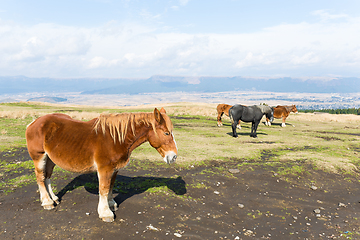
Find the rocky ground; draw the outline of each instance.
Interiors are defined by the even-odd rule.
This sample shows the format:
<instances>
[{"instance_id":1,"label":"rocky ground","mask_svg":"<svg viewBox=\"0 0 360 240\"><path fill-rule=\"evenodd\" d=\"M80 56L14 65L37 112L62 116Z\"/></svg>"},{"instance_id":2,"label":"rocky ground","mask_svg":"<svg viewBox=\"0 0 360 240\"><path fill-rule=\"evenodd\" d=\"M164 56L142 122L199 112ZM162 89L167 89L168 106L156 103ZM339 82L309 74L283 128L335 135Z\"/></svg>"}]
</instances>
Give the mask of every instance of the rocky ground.
<instances>
[{"instance_id":1,"label":"rocky ground","mask_svg":"<svg viewBox=\"0 0 360 240\"><path fill-rule=\"evenodd\" d=\"M0 181L9 182L4 189L0 189L0 239L360 239L360 181L356 175L343 175L325 172L308 165L305 172L284 175L276 173L280 166L265 164L238 164L247 162L242 159L234 159L224 162L208 161L206 165L184 168L174 165L159 164L142 166L142 162L136 161L120 172L115 186L116 198L120 208L115 212L116 218L114 223L105 223L100 220L96 211L98 200L96 174L79 175L67 173L61 171L56 173L53 181L62 202L52 211L43 210L40 205L37 187L34 182L13 188L8 180L22 175L30 175L35 173L30 169L19 169L3 172L0 176ZM0 152L0 160L9 163L19 163L30 160L25 149L19 149L9 154Z\"/></svg>"}]
</instances>

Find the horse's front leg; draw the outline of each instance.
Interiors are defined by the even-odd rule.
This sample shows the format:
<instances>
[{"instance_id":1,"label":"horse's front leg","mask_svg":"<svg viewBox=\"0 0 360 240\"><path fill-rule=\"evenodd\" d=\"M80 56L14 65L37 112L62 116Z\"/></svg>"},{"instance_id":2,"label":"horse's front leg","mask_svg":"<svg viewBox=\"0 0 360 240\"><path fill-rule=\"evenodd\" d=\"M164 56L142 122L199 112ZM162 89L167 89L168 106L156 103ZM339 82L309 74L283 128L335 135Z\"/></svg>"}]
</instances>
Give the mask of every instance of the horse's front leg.
<instances>
[{"instance_id":1,"label":"horse's front leg","mask_svg":"<svg viewBox=\"0 0 360 240\"><path fill-rule=\"evenodd\" d=\"M269 119L267 117L266 120L265 125L267 126L271 126L271 123Z\"/></svg>"},{"instance_id":2,"label":"horse's front leg","mask_svg":"<svg viewBox=\"0 0 360 240\"><path fill-rule=\"evenodd\" d=\"M98 171L99 187L99 199L98 210L99 218L106 222L113 222L114 220L114 215L109 206L109 191L110 191L113 174L114 173L112 169L110 170L99 169Z\"/></svg>"},{"instance_id":3,"label":"horse's front leg","mask_svg":"<svg viewBox=\"0 0 360 240\"><path fill-rule=\"evenodd\" d=\"M256 122L253 122L252 125L252 133L251 137L257 138L257 133L256 133L258 125L260 121Z\"/></svg>"},{"instance_id":4,"label":"horse's front leg","mask_svg":"<svg viewBox=\"0 0 360 240\"><path fill-rule=\"evenodd\" d=\"M117 172L116 170L113 174L111 181L111 183L108 196L108 203L111 210L114 211L118 210L118 205L114 199L113 196L113 187L116 179L117 173Z\"/></svg>"}]
</instances>

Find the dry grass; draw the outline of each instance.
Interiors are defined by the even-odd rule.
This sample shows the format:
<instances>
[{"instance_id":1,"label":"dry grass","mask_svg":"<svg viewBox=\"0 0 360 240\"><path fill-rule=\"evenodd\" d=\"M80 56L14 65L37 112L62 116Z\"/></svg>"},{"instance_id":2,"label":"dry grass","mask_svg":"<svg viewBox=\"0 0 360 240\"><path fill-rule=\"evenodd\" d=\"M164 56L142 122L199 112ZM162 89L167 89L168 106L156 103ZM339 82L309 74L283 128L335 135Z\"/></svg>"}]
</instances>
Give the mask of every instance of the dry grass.
<instances>
[{"instance_id":1,"label":"dry grass","mask_svg":"<svg viewBox=\"0 0 360 240\"><path fill-rule=\"evenodd\" d=\"M216 126L216 104L196 103L172 103L157 105L145 105L134 107L120 107L118 111L152 111L155 107L159 108L164 107L169 115L175 116L172 118L175 128L174 133L179 150L178 164L198 164L205 160L245 159L257 161L262 158L264 150L278 154L269 161L292 161L303 160L330 171L344 170L349 171L356 169L360 166L359 154L359 144L360 138L359 134L360 116L352 115L339 115L304 113L295 114L291 113L287 120L287 128L280 127L281 119L276 119L270 128L261 123L258 129L258 139L249 138L251 123L242 123L242 130L237 130L240 138L234 139L231 135L230 119L224 116L223 120L224 126L220 128ZM7 109L0 105L0 118L25 119L30 123L32 118L36 118L59 109L57 105L47 104L45 109L17 108ZM131 158L154 161L162 161L159 153L146 143L134 151ZM71 110L65 113L76 119L88 120L99 116L100 112L94 112L92 108L82 106L81 111ZM0 144L7 144L19 139L10 139L6 131L2 130L0 136ZM65 109L63 104L60 109ZM104 107L101 111L107 111ZM177 115L183 117L177 119Z\"/></svg>"}]
</instances>

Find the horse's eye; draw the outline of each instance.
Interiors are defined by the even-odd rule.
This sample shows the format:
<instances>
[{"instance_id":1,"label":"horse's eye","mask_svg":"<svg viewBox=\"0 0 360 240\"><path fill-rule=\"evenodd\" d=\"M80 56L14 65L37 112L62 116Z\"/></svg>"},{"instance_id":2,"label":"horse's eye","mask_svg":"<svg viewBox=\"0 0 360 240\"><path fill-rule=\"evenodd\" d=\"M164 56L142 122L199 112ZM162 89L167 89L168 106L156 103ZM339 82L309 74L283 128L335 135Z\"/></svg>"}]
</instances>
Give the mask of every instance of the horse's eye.
<instances>
[{"instance_id":1,"label":"horse's eye","mask_svg":"<svg viewBox=\"0 0 360 240\"><path fill-rule=\"evenodd\" d=\"M170 136L170 132L164 132L164 134L168 136L169 134Z\"/></svg>"}]
</instances>

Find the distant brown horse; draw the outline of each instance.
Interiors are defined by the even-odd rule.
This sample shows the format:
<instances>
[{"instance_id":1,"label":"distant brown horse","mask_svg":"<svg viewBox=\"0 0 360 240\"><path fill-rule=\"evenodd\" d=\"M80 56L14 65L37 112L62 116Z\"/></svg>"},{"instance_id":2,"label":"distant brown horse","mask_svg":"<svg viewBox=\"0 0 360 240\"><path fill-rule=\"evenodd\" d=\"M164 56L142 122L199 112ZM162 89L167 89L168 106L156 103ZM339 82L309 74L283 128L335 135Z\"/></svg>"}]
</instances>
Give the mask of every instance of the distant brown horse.
<instances>
[{"instance_id":1,"label":"distant brown horse","mask_svg":"<svg viewBox=\"0 0 360 240\"><path fill-rule=\"evenodd\" d=\"M221 119L221 118L225 112L225 115L229 117L229 110L232 106L233 105L223 104L219 104L217 107L217 114L218 112L217 121L217 126L219 127L223 126ZM240 119L237 126L238 129L241 129L240 121L241 123Z\"/></svg>"},{"instance_id":2,"label":"distant brown horse","mask_svg":"<svg viewBox=\"0 0 360 240\"><path fill-rule=\"evenodd\" d=\"M177 156L177 148L173 133L173 126L164 109L159 110L155 108L153 113L137 113L105 114L86 122L75 120L67 115L56 113L43 116L31 123L26 130L27 147L35 166L35 171L40 193L40 197L43 208L49 210L54 208L54 203L59 204L58 198L52 191L50 180L54 166L57 165L66 170L79 173L97 172L99 183L99 196L98 213L100 218L106 222L114 222L114 215L110 208L117 211L117 204L112 197L112 191L118 170L128 164L130 155L133 150L144 142L149 141L150 145L156 149L168 164L174 162Z\"/></svg>"},{"instance_id":3,"label":"distant brown horse","mask_svg":"<svg viewBox=\"0 0 360 240\"><path fill-rule=\"evenodd\" d=\"M274 118L280 119L281 117L282 119L282 127L286 127L286 126L285 122L287 117L289 116L290 112L298 113L297 109L295 105L286 106L282 106L278 105L278 106L274 108ZM272 123L268 120L270 119L266 119L266 125L270 126L271 124Z\"/></svg>"}]
</instances>

